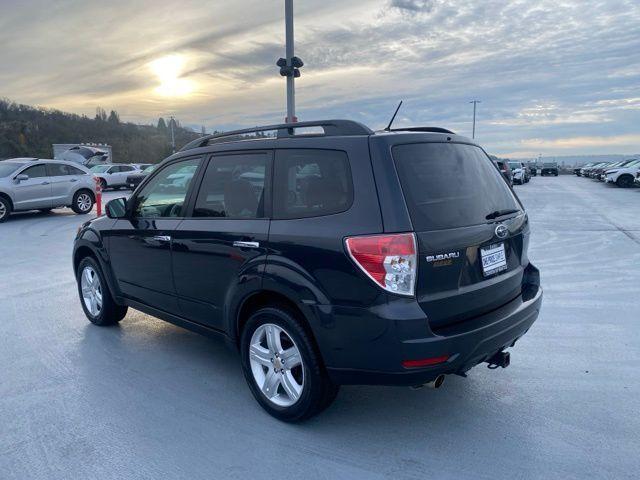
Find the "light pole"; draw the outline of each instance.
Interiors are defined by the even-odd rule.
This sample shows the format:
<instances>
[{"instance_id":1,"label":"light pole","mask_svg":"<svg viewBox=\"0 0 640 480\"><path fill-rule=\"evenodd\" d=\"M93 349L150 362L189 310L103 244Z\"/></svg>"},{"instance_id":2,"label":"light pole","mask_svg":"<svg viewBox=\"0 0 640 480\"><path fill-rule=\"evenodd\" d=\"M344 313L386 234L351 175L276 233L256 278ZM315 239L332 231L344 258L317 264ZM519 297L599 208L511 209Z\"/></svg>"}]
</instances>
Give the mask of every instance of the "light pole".
<instances>
[{"instance_id":1,"label":"light pole","mask_svg":"<svg viewBox=\"0 0 640 480\"><path fill-rule=\"evenodd\" d=\"M470 102L468 102L473 104L473 122L472 135L472 139L476 138L475 137L476 121L476 108L478 103L480 103L482 102L478 100L474 100Z\"/></svg>"},{"instance_id":2,"label":"light pole","mask_svg":"<svg viewBox=\"0 0 640 480\"><path fill-rule=\"evenodd\" d=\"M293 0L285 0L285 13L286 35L286 54L288 66L291 66L291 60L294 55L294 36L293 13ZM287 78L287 123L296 121L295 106L295 94L294 75L289 75Z\"/></svg>"},{"instance_id":3,"label":"light pole","mask_svg":"<svg viewBox=\"0 0 640 480\"><path fill-rule=\"evenodd\" d=\"M172 153L175 153L175 142L174 129L174 125L175 121L173 116L171 116L170 119L171 139L172 149Z\"/></svg>"},{"instance_id":4,"label":"light pole","mask_svg":"<svg viewBox=\"0 0 640 480\"><path fill-rule=\"evenodd\" d=\"M286 44L286 58L281 58L275 63L280 69L280 75L287 77L287 87L286 91L287 99L287 110L286 123L298 122L295 111L295 79L301 75L299 70L304 64L300 58L294 56L294 30L293 7L293 0L285 0L285 22Z\"/></svg>"}]
</instances>

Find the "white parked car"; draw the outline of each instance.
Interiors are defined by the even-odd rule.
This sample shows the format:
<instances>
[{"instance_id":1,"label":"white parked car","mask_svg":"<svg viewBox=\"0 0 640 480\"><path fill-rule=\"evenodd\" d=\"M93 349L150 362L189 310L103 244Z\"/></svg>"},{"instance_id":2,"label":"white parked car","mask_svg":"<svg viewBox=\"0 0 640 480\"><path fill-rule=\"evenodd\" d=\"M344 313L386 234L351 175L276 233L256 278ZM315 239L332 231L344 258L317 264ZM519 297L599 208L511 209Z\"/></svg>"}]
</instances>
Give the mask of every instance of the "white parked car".
<instances>
[{"instance_id":1,"label":"white parked car","mask_svg":"<svg viewBox=\"0 0 640 480\"><path fill-rule=\"evenodd\" d=\"M634 182L640 170L640 159L623 165L624 167L609 169L604 172L606 183L614 183L620 187L625 188L633 186Z\"/></svg>"},{"instance_id":2,"label":"white parked car","mask_svg":"<svg viewBox=\"0 0 640 480\"><path fill-rule=\"evenodd\" d=\"M103 165L97 165L91 168L91 170L94 176L100 178L102 189L111 188L117 189L127 186L127 177L132 173L141 171L130 165L107 164Z\"/></svg>"},{"instance_id":3,"label":"white parked car","mask_svg":"<svg viewBox=\"0 0 640 480\"><path fill-rule=\"evenodd\" d=\"M515 162L511 161L507 163L512 171L513 175L513 183L522 185L528 181L527 175L526 168L521 162Z\"/></svg>"}]
</instances>

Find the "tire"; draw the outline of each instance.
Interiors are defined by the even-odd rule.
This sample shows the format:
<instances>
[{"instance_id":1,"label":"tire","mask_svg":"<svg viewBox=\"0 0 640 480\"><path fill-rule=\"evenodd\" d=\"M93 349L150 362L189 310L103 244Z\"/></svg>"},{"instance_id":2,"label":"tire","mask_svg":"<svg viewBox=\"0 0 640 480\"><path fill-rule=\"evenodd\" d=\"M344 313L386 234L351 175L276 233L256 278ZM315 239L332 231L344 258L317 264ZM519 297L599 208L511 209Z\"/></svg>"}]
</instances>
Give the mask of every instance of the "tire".
<instances>
[{"instance_id":1,"label":"tire","mask_svg":"<svg viewBox=\"0 0 640 480\"><path fill-rule=\"evenodd\" d=\"M241 334L240 347L243 373L251 391L258 403L273 417L286 422L301 422L321 412L335 400L340 387L330 381L318 352L309 333L303 327L295 315L285 308L272 306L259 309L250 316ZM278 363L288 357L297 358L301 360L292 367L284 363ZM277 342L269 341L270 337L277 338ZM270 380L272 395L268 393ZM258 353L250 358L252 351ZM293 396L287 392L295 392Z\"/></svg>"},{"instance_id":2,"label":"tire","mask_svg":"<svg viewBox=\"0 0 640 480\"><path fill-rule=\"evenodd\" d=\"M0 196L0 223L5 222L8 218L12 211L12 206L10 202L6 197Z\"/></svg>"},{"instance_id":3,"label":"tire","mask_svg":"<svg viewBox=\"0 0 640 480\"><path fill-rule=\"evenodd\" d=\"M632 186L633 186L634 180L632 176L630 175L624 174L626 175L622 175L616 180L616 185L621 188L628 188Z\"/></svg>"},{"instance_id":4,"label":"tire","mask_svg":"<svg viewBox=\"0 0 640 480\"><path fill-rule=\"evenodd\" d=\"M82 308L89 321L94 324L100 326L114 325L124 318L127 312L128 307L116 304L105 281L102 271L96 260L92 257L85 257L79 264L76 275L79 295ZM98 299L101 298L101 304Z\"/></svg>"},{"instance_id":5,"label":"tire","mask_svg":"<svg viewBox=\"0 0 640 480\"><path fill-rule=\"evenodd\" d=\"M74 194L71 207L73 211L77 214L86 214L90 212L93 208L95 201L93 194L88 190L80 190Z\"/></svg>"}]
</instances>

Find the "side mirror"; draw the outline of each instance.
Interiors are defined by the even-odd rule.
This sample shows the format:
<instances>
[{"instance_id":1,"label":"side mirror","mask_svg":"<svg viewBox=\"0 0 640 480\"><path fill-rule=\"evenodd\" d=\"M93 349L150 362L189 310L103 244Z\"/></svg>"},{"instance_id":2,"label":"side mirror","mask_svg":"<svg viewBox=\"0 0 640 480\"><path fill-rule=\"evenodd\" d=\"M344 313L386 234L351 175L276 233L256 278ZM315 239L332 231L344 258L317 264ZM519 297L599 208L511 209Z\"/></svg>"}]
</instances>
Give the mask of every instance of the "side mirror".
<instances>
[{"instance_id":1,"label":"side mirror","mask_svg":"<svg viewBox=\"0 0 640 480\"><path fill-rule=\"evenodd\" d=\"M105 207L105 211L108 218L116 219L123 218L127 217L127 203L126 198L122 197L111 200L107 203Z\"/></svg>"},{"instance_id":2,"label":"side mirror","mask_svg":"<svg viewBox=\"0 0 640 480\"><path fill-rule=\"evenodd\" d=\"M18 183L22 182L20 181L25 181L29 179L29 176L26 174L20 174L16 176L15 179L17 182Z\"/></svg>"}]
</instances>

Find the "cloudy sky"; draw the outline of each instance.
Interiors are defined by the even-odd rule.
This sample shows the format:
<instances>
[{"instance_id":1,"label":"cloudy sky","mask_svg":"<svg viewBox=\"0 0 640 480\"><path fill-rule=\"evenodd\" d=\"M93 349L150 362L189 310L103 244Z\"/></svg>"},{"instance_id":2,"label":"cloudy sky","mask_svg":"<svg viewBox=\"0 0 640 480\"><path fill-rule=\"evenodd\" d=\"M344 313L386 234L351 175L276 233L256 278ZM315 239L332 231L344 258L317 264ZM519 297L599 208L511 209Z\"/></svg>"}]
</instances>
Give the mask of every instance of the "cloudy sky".
<instances>
[{"instance_id":1,"label":"cloudy sky","mask_svg":"<svg viewBox=\"0 0 640 480\"><path fill-rule=\"evenodd\" d=\"M471 136L472 100L479 98L477 139L494 154L518 156L640 152L640 1L629 0L296 0L296 54L306 62L297 85L297 112L300 119L353 118L376 128L384 127L400 98L405 101L397 125L438 125ZM118 110L122 119L146 124L173 113L184 124L208 130L279 122L284 118L285 84L274 63L284 52L284 0L108 0L0 0L0 96L24 103L93 115L97 106Z\"/></svg>"}]
</instances>

